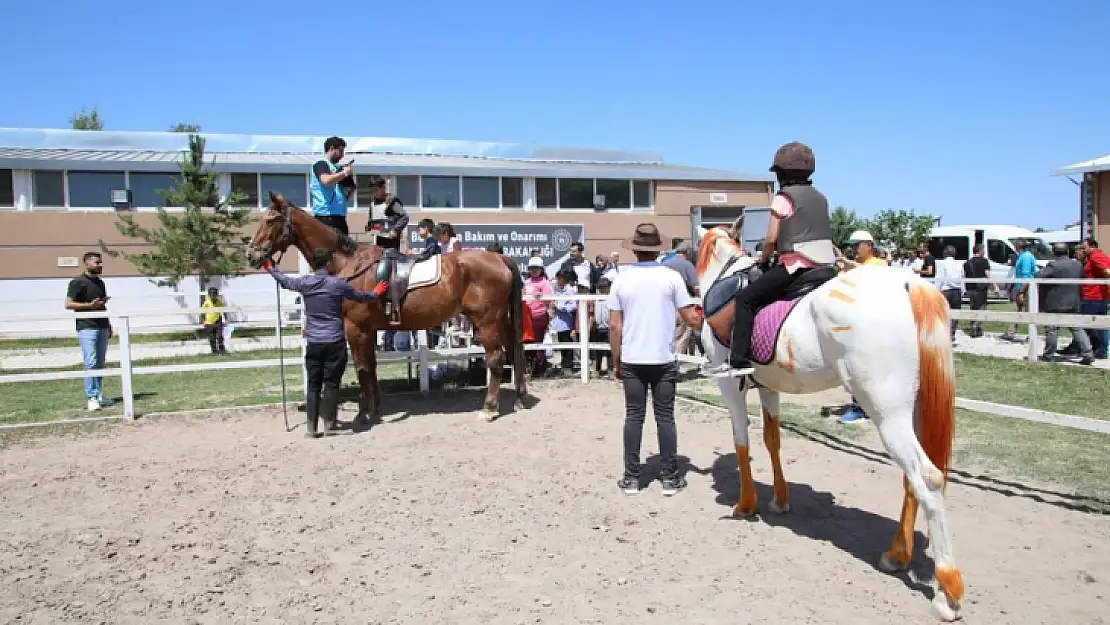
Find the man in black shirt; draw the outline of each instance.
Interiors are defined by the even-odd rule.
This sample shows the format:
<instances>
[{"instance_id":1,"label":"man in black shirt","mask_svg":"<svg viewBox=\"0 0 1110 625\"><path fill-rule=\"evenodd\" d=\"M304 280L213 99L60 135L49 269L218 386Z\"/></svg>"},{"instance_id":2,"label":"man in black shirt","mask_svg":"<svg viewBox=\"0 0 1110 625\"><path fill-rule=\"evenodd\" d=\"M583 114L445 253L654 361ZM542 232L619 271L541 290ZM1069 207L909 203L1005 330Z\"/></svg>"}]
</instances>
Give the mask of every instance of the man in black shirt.
<instances>
[{"instance_id":1,"label":"man in black shirt","mask_svg":"<svg viewBox=\"0 0 1110 625\"><path fill-rule=\"evenodd\" d=\"M970 279L981 279L989 277L990 261L984 257L984 244L978 244L973 247L974 256L964 263L964 275ZM986 309L989 284L985 282L980 283L968 282L965 286L969 298L971 311ZM973 338L983 336L982 324L979 320L973 320L968 334Z\"/></svg>"},{"instance_id":2,"label":"man in black shirt","mask_svg":"<svg viewBox=\"0 0 1110 625\"><path fill-rule=\"evenodd\" d=\"M98 252L90 251L83 254L84 273L69 282L64 308L71 311L81 312L106 311L106 302L110 299L107 295L105 286L100 276L103 269L102 255ZM108 342L113 333L108 317L99 318L80 318L76 320L76 328L85 370L95 370L104 368ZM84 377L84 388L87 400L87 409L92 411L113 405L113 401L102 397L102 377Z\"/></svg>"},{"instance_id":3,"label":"man in black shirt","mask_svg":"<svg viewBox=\"0 0 1110 625\"><path fill-rule=\"evenodd\" d=\"M922 278L933 279L936 275L936 259L931 253L928 243L922 242L919 247L919 256L922 261L922 266L917 272Z\"/></svg>"}]
</instances>

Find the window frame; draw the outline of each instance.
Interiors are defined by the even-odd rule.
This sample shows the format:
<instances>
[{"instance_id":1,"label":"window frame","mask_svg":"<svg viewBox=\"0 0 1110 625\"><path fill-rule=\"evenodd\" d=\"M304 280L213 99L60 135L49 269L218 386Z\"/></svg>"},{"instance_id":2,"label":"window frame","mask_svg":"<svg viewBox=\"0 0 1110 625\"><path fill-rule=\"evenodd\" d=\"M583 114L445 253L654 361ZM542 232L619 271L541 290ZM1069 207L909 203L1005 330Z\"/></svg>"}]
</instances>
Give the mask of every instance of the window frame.
<instances>
[{"instance_id":1,"label":"window frame","mask_svg":"<svg viewBox=\"0 0 1110 625\"><path fill-rule=\"evenodd\" d=\"M64 182L65 208L68 210L77 210L89 212L115 212L118 210L113 206L88 206L74 205L72 201L71 194L70 174L75 173L123 173L123 189L130 189L129 182L129 171L85 169L64 169Z\"/></svg>"},{"instance_id":2,"label":"window frame","mask_svg":"<svg viewBox=\"0 0 1110 625\"><path fill-rule=\"evenodd\" d=\"M10 195L10 202L4 202L3 197L3 192L0 191L0 210L9 209L13 210L17 208L17 200L15 192L15 168L0 168L0 172L7 171L7 191ZM0 175L0 189L4 188L3 187L2 175Z\"/></svg>"},{"instance_id":3,"label":"window frame","mask_svg":"<svg viewBox=\"0 0 1110 625\"><path fill-rule=\"evenodd\" d=\"M608 206L601 210L594 208L566 208L561 205L561 181L565 178L546 176L537 176L532 179L536 181L543 179L554 179L556 184L555 193L556 207L540 207L538 203L538 192L534 192L533 198L534 208L530 209L537 212L552 211L574 213L633 213L637 212L646 213L653 213L655 209L654 200L654 180L644 179L601 178L600 180L613 181L626 180L629 186L630 208L612 208ZM642 182L648 184L648 206L636 207L635 183ZM598 178L593 177L593 196L598 194ZM583 178L566 178L578 180Z\"/></svg>"},{"instance_id":4,"label":"window frame","mask_svg":"<svg viewBox=\"0 0 1110 625\"><path fill-rule=\"evenodd\" d=\"M232 205L231 208L248 208L252 210L257 210L261 211L267 208L262 205L261 176L259 172L249 173L251 172L228 172L228 198L235 188L233 179L237 176L245 176L254 175L255 183L256 204L252 206L248 204L238 205Z\"/></svg>"}]
</instances>

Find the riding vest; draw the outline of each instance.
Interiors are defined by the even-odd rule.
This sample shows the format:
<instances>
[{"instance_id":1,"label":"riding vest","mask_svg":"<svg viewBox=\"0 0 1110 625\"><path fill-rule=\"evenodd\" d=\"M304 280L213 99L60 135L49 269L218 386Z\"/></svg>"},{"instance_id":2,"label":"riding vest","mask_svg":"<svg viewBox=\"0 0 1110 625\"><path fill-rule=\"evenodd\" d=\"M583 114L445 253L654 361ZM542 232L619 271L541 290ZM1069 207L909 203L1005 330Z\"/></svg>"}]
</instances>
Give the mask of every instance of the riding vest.
<instances>
[{"instance_id":1,"label":"riding vest","mask_svg":"<svg viewBox=\"0 0 1110 625\"><path fill-rule=\"evenodd\" d=\"M381 231L393 231L399 235L408 224L408 216L401 201L395 196L391 194L380 200L372 199L368 221L369 229Z\"/></svg>"},{"instance_id":2,"label":"riding vest","mask_svg":"<svg viewBox=\"0 0 1110 625\"><path fill-rule=\"evenodd\" d=\"M835 262L830 219L827 200L824 195L809 185L788 185L781 188L779 192L789 198L793 205L793 213L791 217L781 220L776 248L779 253L796 252L819 264L831 264Z\"/></svg>"},{"instance_id":3,"label":"riding vest","mask_svg":"<svg viewBox=\"0 0 1110 625\"><path fill-rule=\"evenodd\" d=\"M327 186L323 185L314 170L315 164L310 169L310 188L311 212L313 216L346 216L348 211L346 196L338 183ZM336 173L341 168L327 159L322 159L328 166L331 173Z\"/></svg>"}]
</instances>

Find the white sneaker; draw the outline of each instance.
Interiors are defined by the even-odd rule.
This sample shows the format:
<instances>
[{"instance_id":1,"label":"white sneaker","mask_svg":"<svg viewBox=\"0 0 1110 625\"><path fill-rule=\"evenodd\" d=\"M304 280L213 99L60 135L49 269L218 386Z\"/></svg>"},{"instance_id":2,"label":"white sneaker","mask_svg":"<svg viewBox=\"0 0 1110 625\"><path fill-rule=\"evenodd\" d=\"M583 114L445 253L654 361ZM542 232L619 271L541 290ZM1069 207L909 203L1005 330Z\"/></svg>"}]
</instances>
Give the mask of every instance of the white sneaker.
<instances>
[{"instance_id":1,"label":"white sneaker","mask_svg":"<svg viewBox=\"0 0 1110 625\"><path fill-rule=\"evenodd\" d=\"M115 405L115 400L106 398L101 396L97 398L101 407L109 407Z\"/></svg>"},{"instance_id":2,"label":"white sneaker","mask_svg":"<svg viewBox=\"0 0 1110 625\"><path fill-rule=\"evenodd\" d=\"M101 405L100 401L96 398L89 398L87 404L87 411L96 411L101 409Z\"/></svg>"}]
</instances>

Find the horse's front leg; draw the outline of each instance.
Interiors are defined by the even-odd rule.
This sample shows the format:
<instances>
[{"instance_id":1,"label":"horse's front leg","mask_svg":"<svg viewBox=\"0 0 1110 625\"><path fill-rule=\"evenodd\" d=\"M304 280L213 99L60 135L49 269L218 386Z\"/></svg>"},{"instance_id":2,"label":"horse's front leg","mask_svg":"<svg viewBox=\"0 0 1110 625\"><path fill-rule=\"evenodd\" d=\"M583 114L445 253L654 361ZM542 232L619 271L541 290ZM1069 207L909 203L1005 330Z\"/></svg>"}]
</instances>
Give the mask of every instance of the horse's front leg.
<instances>
[{"instance_id":1,"label":"horse's front leg","mask_svg":"<svg viewBox=\"0 0 1110 625\"><path fill-rule=\"evenodd\" d=\"M742 380L731 378L719 378L718 385L730 413L739 475L739 498L733 509L733 516L738 517L749 517L755 514L758 500L751 468L749 446L749 417L746 404L747 391Z\"/></svg>"},{"instance_id":2,"label":"horse's front leg","mask_svg":"<svg viewBox=\"0 0 1110 625\"><path fill-rule=\"evenodd\" d=\"M759 393L762 406L764 441L770 457L774 479L774 498L769 507L772 512L781 514L789 511L789 488L784 476L780 454L781 439L780 418L780 397L779 392L761 387Z\"/></svg>"},{"instance_id":3,"label":"horse's front leg","mask_svg":"<svg viewBox=\"0 0 1110 625\"><path fill-rule=\"evenodd\" d=\"M376 374L376 330L364 330L354 323L346 320L345 329L355 366L359 384L360 397L359 404L359 412L354 422L356 426L365 427L381 421L380 408L380 393L378 392Z\"/></svg>"}]
</instances>

